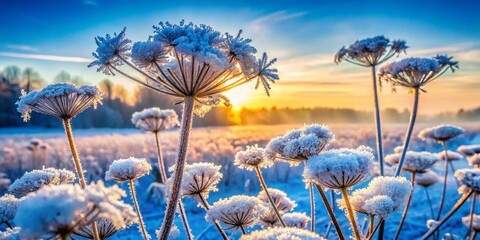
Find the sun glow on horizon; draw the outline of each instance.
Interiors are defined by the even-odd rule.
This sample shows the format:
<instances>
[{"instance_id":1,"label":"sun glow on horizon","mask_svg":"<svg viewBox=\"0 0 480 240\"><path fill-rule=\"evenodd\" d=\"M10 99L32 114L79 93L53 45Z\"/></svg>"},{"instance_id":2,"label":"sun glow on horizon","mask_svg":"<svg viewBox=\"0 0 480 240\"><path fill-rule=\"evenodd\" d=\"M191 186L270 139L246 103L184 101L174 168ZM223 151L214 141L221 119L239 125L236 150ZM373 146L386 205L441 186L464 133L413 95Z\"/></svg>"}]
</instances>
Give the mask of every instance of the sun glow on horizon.
<instances>
[{"instance_id":1,"label":"sun glow on horizon","mask_svg":"<svg viewBox=\"0 0 480 240\"><path fill-rule=\"evenodd\" d=\"M250 101L251 95L253 90L251 85L249 84L245 84L240 86L226 92L224 94L230 101L232 105L232 110L235 111L239 111L244 107L246 107L247 103L252 102Z\"/></svg>"}]
</instances>

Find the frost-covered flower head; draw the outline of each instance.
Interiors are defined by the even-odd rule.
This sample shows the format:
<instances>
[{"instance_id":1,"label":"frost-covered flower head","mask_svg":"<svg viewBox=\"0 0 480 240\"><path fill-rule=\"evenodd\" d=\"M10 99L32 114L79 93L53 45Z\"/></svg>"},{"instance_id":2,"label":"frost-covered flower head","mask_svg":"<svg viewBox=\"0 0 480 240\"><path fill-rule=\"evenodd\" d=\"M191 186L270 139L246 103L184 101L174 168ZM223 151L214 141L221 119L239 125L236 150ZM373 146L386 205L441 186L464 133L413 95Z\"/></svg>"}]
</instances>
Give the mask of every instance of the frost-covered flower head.
<instances>
[{"instance_id":1,"label":"frost-covered flower head","mask_svg":"<svg viewBox=\"0 0 480 240\"><path fill-rule=\"evenodd\" d=\"M170 129L178 125L179 125L177 113L172 109L168 109L162 110L159 108L148 108L138 112L133 113L131 120L134 125L138 128L146 131L157 132L163 130Z\"/></svg>"},{"instance_id":2,"label":"frost-covered flower head","mask_svg":"<svg viewBox=\"0 0 480 240\"><path fill-rule=\"evenodd\" d=\"M362 146L355 149L350 149L346 148L330 150L315 156L310 157L307 162L304 174L305 178L327 188L334 189L349 188L360 182L365 180L373 174L373 158L372 149Z\"/></svg>"},{"instance_id":3,"label":"frost-covered flower head","mask_svg":"<svg viewBox=\"0 0 480 240\"><path fill-rule=\"evenodd\" d=\"M418 137L424 140L427 139L432 139L439 142L446 141L447 141L464 133L464 131L462 128L450 125L441 125L433 127L424 129L418 134Z\"/></svg>"},{"instance_id":4,"label":"frost-covered flower head","mask_svg":"<svg viewBox=\"0 0 480 240\"><path fill-rule=\"evenodd\" d=\"M435 155L428 152L421 152L407 151L405 157L404 163L402 169L409 172L418 173L423 173L434 165L440 159ZM397 164L400 158L401 153L395 153L385 157L385 161L393 165Z\"/></svg>"},{"instance_id":5,"label":"frost-covered flower head","mask_svg":"<svg viewBox=\"0 0 480 240\"><path fill-rule=\"evenodd\" d=\"M154 26L154 35L144 42L136 42L131 49L130 45L131 41L126 38L126 32L125 28L118 35L95 38L98 47L93 56L97 59L88 66L98 66L98 70L108 75L119 73L149 88L162 93L182 98L193 97L198 105L206 105L207 109L220 103L228 103L223 96L219 98L219 94L249 82L256 80L256 89L261 84L269 95L270 85L279 79L276 68L271 68L277 59L269 60L266 53L257 58L255 49L251 44L251 40L240 37L241 31L234 37L228 33L222 34L208 25L187 23L182 20L177 25L169 22L160 22L158 26ZM145 76L145 80L134 78L118 67L123 64L127 65ZM211 101L212 98L220 101Z\"/></svg>"},{"instance_id":6,"label":"frost-covered flower head","mask_svg":"<svg viewBox=\"0 0 480 240\"><path fill-rule=\"evenodd\" d=\"M248 235L244 235L239 239L244 240L325 240L317 234L307 230L291 227L278 227L276 228L272 228L261 230L254 231Z\"/></svg>"},{"instance_id":7,"label":"frost-covered flower head","mask_svg":"<svg viewBox=\"0 0 480 240\"><path fill-rule=\"evenodd\" d=\"M458 188L458 192L461 194L465 193L470 190L472 190L479 194L480 190L480 169L460 169L455 172L454 176L458 179L461 184L462 185Z\"/></svg>"},{"instance_id":8,"label":"frost-covered flower head","mask_svg":"<svg viewBox=\"0 0 480 240\"><path fill-rule=\"evenodd\" d=\"M279 226L281 225L279 219L272 206L270 203L265 203L264 201L264 206L268 209L267 213L259 217L259 221L258 224L263 228L268 228L272 227Z\"/></svg>"},{"instance_id":9,"label":"frost-covered flower head","mask_svg":"<svg viewBox=\"0 0 480 240\"><path fill-rule=\"evenodd\" d=\"M105 239L110 237L117 233L117 232L122 230L128 227L137 222L138 222L138 219L134 219L129 216L124 216L124 220L125 224L124 226L117 227L113 225L112 221L106 218L99 218L96 222L98 227L98 231L100 239ZM79 229L74 232L75 234L83 237L89 239L94 239L94 234L92 230L92 225L87 225L82 228Z\"/></svg>"},{"instance_id":10,"label":"frost-covered flower head","mask_svg":"<svg viewBox=\"0 0 480 240\"><path fill-rule=\"evenodd\" d=\"M20 234L21 229L19 227L15 227L12 229L8 228L7 227L5 231L0 231L0 239L5 240L21 240L21 232Z\"/></svg>"},{"instance_id":11,"label":"frost-covered flower head","mask_svg":"<svg viewBox=\"0 0 480 240\"><path fill-rule=\"evenodd\" d=\"M438 175L434 172L429 170L421 174L416 175L415 179L415 183L418 185L425 187L428 187L438 182L439 180L439 179Z\"/></svg>"},{"instance_id":12,"label":"frost-covered flower head","mask_svg":"<svg viewBox=\"0 0 480 240\"><path fill-rule=\"evenodd\" d=\"M119 159L112 162L109 169L106 173L105 178L107 181L114 180L112 181L122 182L130 180L134 180L139 178L147 174L149 174L152 169L151 164L147 162L147 160L143 158L137 158L131 157L126 159Z\"/></svg>"},{"instance_id":13,"label":"frost-covered flower head","mask_svg":"<svg viewBox=\"0 0 480 240\"><path fill-rule=\"evenodd\" d=\"M342 47L337 53L334 60L337 64L344 60L351 63L365 67L369 67L377 65L382 63L386 61L395 55L404 52L406 53L407 46L406 45L406 41L402 40L395 40L391 41L387 38L381 35L375 37L358 40L349 46L348 48Z\"/></svg>"},{"instance_id":14,"label":"frost-covered flower head","mask_svg":"<svg viewBox=\"0 0 480 240\"><path fill-rule=\"evenodd\" d=\"M2 224L13 219L17 210L18 204L21 200L16 198L12 195L7 194L1 197L0 198L0 224Z\"/></svg>"},{"instance_id":15,"label":"frost-covered flower head","mask_svg":"<svg viewBox=\"0 0 480 240\"><path fill-rule=\"evenodd\" d=\"M267 213L267 209L264 205L258 198L244 195L239 195L224 199L220 200L214 203L212 207L207 212L206 219L211 222L217 220L221 222L227 226L227 229L231 229L233 228L238 229L241 227L250 227L256 224L261 216Z\"/></svg>"},{"instance_id":16,"label":"frost-covered flower head","mask_svg":"<svg viewBox=\"0 0 480 240\"><path fill-rule=\"evenodd\" d=\"M463 145L457 148L457 152L458 151L463 154L467 156L470 156L475 154L480 153L480 144L475 144L477 145Z\"/></svg>"},{"instance_id":17,"label":"frost-covered flower head","mask_svg":"<svg viewBox=\"0 0 480 240\"><path fill-rule=\"evenodd\" d=\"M447 150L447 154L445 154L445 151L438 152L436 155L440 160L445 161L447 158L448 155L448 161L454 161L463 160L464 158L465 157L461 154L460 153L449 150Z\"/></svg>"},{"instance_id":18,"label":"frost-covered flower head","mask_svg":"<svg viewBox=\"0 0 480 240\"><path fill-rule=\"evenodd\" d=\"M13 221L22 228L22 232L31 237L37 238L53 238L61 236L68 236L83 227L100 218L105 218L111 221L115 227L125 227L124 216L135 217L132 207L119 200L127 194L117 186L106 188L100 180L98 183L89 185L86 189L82 189L77 185L69 185L47 186L33 193L30 193L23 201L19 203L17 213Z\"/></svg>"},{"instance_id":19,"label":"frost-covered flower head","mask_svg":"<svg viewBox=\"0 0 480 240\"><path fill-rule=\"evenodd\" d=\"M93 105L96 109L97 104L102 102L102 92L95 86L86 86L78 87L70 83L54 83L56 84L51 84L41 90L35 90L28 93L22 92L22 95L16 103L18 112L20 112L25 122L29 120L31 112L33 111L44 114L55 116L62 119L69 119L74 117L86 109Z\"/></svg>"},{"instance_id":20,"label":"frost-covered flower head","mask_svg":"<svg viewBox=\"0 0 480 240\"><path fill-rule=\"evenodd\" d=\"M310 125L306 125L299 129L295 129L288 132L284 135L271 139L267 145L265 151L266 157L273 160L278 159L286 161L291 164L296 165L306 160L310 157L318 154L324 150L334 139L334 134L326 126L317 124L312 124Z\"/></svg>"},{"instance_id":21,"label":"frost-covered flower head","mask_svg":"<svg viewBox=\"0 0 480 240\"><path fill-rule=\"evenodd\" d=\"M265 156L265 149L261 148L259 148L257 144L253 146L247 146L246 150L241 151L237 152L235 156L234 163L236 165L240 168L242 169L246 169L252 171L256 169L257 167L260 168L265 168L269 167L273 165L273 161Z\"/></svg>"},{"instance_id":22,"label":"frost-covered flower head","mask_svg":"<svg viewBox=\"0 0 480 240\"><path fill-rule=\"evenodd\" d=\"M476 153L478 154L474 154L467 157L467 159L470 165L475 166L479 166L480 164L480 153Z\"/></svg>"},{"instance_id":23,"label":"frost-covered flower head","mask_svg":"<svg viewBox=\"0 0 480 240\"><path fill-rule=\"evenodd\" d=\"M471 224L472 229L476 232L479 232L480 230L480 215L474 214L473 215L472 219ZM470 219L471 219L470 215L469 215L462 218L462 222L468 227L470 227Z\"/></svg>"},{"instance_id":24,"label":"frost-covered flower head","mask_svg":"<svg viewBox=\"0 0 480 240\"><path fill-rule=\"evenodd\" d=\"M286 226L289 227L293 227L298 228L305 229L310 221L310 217L309 217L304 213L293 212L291 213L287 213L282 216L283 221L284 221Z\"/></svg>"},{"instance_id":25,"label":"frost-covered flower head","mask_svg":"<svg viewBox=\"0 0 480 240\"><path fill-rule=\"evenodd\" d=\"M419 89L423 91L423 87L430 82L438 78L450 68L453 72L458 66L458 62L452 61L452 57L437 55L436 57L430 58L409 58L396 62L385 65L379 70L380 82L384 81L390 84L393 90L395 90L397 86L413 89Z\"/></svg>"},{"instance_id":26,"label":"frost-covered flower head","mask_svg":"<svg viewBox=\"0 0 480 240\"><path fill-rule=\"evenodd\" d=\"M44 186L51 185L57 185L74 182L75 178L75 174L71 171L65 169L45 168L40 170L34 170L27 172L20 178L14 181L14 184L10 185L8 191L13 194L18 195L22 195L37 191L39 189Z\"/></svg>"},{"instance_id":27,"label":"frost-covered flower head","mask_svg":"<svg viewBox=\"0 0 480 240\"><path fill-rule=\"evenodd\" d=\"M294 201L289 198L286 193L280 190L272 188L268 188L268 192L274 203L279 211L284 212L290 211L294 209L297 205ZM270 203L267 194L262 190L257 196L262 202L266 203Z\"/></svg>"}]
</instances>

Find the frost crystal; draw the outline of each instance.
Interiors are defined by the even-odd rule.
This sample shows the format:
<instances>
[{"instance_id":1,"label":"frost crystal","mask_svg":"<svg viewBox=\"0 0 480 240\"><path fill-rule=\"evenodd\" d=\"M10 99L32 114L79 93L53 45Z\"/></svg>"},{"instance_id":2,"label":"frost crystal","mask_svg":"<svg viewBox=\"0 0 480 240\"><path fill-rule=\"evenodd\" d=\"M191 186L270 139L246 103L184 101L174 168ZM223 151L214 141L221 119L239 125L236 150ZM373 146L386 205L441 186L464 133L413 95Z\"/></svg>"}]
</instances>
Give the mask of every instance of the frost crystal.
<instances>
[{"instance_id":1,"label":"frost crystal","mask_svg":"<svg viewBox=\"0 0 480 240\"><path fill-rule=\"evenodd\" d=\"M143 42L136 42L133 46L131 56L132 60L138 67L146 69L151 71L161 64L168 61L168 56L163 46L160 42L154 41L147 41Z\"/></svg>"},{"instance_id":2,"label":"frost crystal","mask_svg":"<svg viewBox=\"0 0 480 240\"><path fill-rule=\"evenodd\" d=\"M460 153L448 150L447 151L447 155L446 157L445 151L438 152L436 155L440 160L445 161L448 155L448 161L452 161L463 160L464 158L465 157L461 154Z\"/></svg>"},{"instance_id":3,"label":"frost crystal","mask_svg":"<svg viewBox=\"0 0 480 240\"><path fill-rule=\"evenodd\" d=\"M48 185L58 185L66 183L72 183L75 179L75 174L69 170L63 169L45 168L41 170L34 170L27 172L20 178L15 181L9 188L9 192L16 195L23 195L32 192L36 191L42 187Z\"/></svg>"},{"instance_id":4,"label":"frost crystal","mask_svg":"<svg viewBox=\"0 0 480 240\"><path fill-rule=\"evenodd\" d=\"M378 216L383 219L387 218L395 209L397 207L391 198L391 197L383 195L377 195L365 201L365 203L363 207L367 213L372 214L370 215Z\"/></svg>"},{"instance_id":5,"label":"frost crystal","mask_svg":"<svg viewBox=\"0 0 480 240\"><path fill-rule=\"evenodd\" d=\"M439 159L436 155L428 152L421 152L407 151L405 157L404 163L402 169L409 172L422 173L432 167ZM385 161L391 164L397 164L400 158L401 153L395 153L385 157Z\"/></svg>"},{"instance_id":6,"label":"frost crystal","mask_svg":"<svg viewBox=\"0 0 480 240\"><path fill-rule=\"evenodd\" d=\"M114 68L123 64L120 58L125 58L129 56L130 45L131 41L126 38L126 27L117 35L115 32L113 38L108 34L104 37L97 36L95 39L97 46L96 52L91 54L97 59L87 66L90 67L98 65L97 72L102 72L107 75L114 75L113 68Z\"/></svg>"},{"instance_id":7,"label":"frost crystal","mask_svg":"<svg viewBox=\"0 0 480 240\"><path fill-rule=\"evenodd\" d=\"M424 173L420 174L417 174L415 178L415 182L416 184L424 187L428 187L438 182L439 180L439 179L438 175L434 172L429 170Z\"/></svg>"},{"instance_id":8,"label":"frost crystal","mask_svg":"<svg viewBox=\"0 0 480 240\"><path fill-rule=\"evenodd\" d=\"M349 188L360 182L365 180L373 174L373 155L371 149L362 146L356 149L350 149L344 148L340 149L330 150L315 156L310 157L307 162L304 174L307 180L310 180L325 187L332 189Z\"/></svg>"},{"instance_id":9,"label":"frost crystal","mask_svg":"<svg viewBox=\"0 0 480 240\"><path fill-rule=\"evenodd\" d=\"M257 167L260 168L265 168L269 167L273 165L273 161L272 160L265 157L265 151L263 148L259 148L257 144L253 146L247 146L246 150L237 152L235 156L234 164L238 166L238 167L242 169L246 169L251 171L256 169Z\"/></svg>"},{"instance_id":10,"label":"frost crystal","mask_svg":"<svg viewBox=\"0 0 480 240\"><path fill-rule=\"evenodd\" d=\"M244 240L322 240L324 239L317 234L307 230L303 229L288 227L278 227L276 228L269 228L269 229L253 231L253 232L247 235L244 235L239 239Z\"/></svg>"},{"instance_id":11,"label":"frost crystal","mask_svg":"<svg viewBox=\"0 0 480 240\"><path fill-rule=\"evenodd\" d=\"M23 92L21 97L16 103L18 112L20 112L25 122L29 120L32 111L38 112L43 114L55 116L62 119L69 119L74 117L86 109L93 105L95 108L98 103L101 103L102 98L102 94L98 88L94 86L86 86L78 87L70 83L54 83L56 84L51 84L39 91L35 90L28 93Z\"/></svg>"},{"instance_id":12,"label":"frost crystal","mask_svg":"<svg viewBox=\"0 0 480 240\"><path fill-rule=\"evenodd\" d=\"M471 226L473 230L477 232L480 231L480 215L474 214L473 215L472 219L471 223L472 222ZM464 226L470 227L470 219L471 219L470 215L469 215L462 218L462 222L466 225Z\"/></svg>"},{"instance_id":13,"label":"frost crystal","mask_svg":"<svg viewBox=\"0 0 480 240\"><path fill-rule=\"evenodd\" d=\"M206 219L211 222L217 220L228 226L227 230L233 228L238 229L241 227L250 227L254 225L258 222L259 218L267 213L267 209L258 198L244 195L238 195L226 199L222 199L214 203L212 207L207 212Z\"/></svg>"},{"instance_id":14,"label":"frost crystal","mask_svg":"<svg viewBox=\"0 0 480 240\"><path fill-rule=\"evenodd\" d=\"M162 110L159 108L148 108L138 112L132 114L131 122L138 128L147 131L156 132L172 128L179 125L178 117L174 110L170 109Z\"/></svg>"},{"instance_id":15,"label":"frost crystal","mask_svg":"<svg viewBox=\"0 0 480 240\"><path fill-rule=\"evenodd\" d=\"M456 171L454 176L458 179L461 184L462 185L458 188L458 192L461 194L468 192L470 190L472 190L476 192L480 192L480 169L461 169Z\"/></svg>"},{"instance_id":16,"label":"frost crystal","mask_svg":"<svg viewBox=\"0 0 480 240\"><path fill-rule=\"evenodd\" d=\"M131 157L127 159L119 159L112 162L109 168L105 175L105 179L108 181L113 180L113 181L122 182L130 180L134 180L139 178L147 174L149 174L153 167L148 163L146 159L142 158L137 158Z\"/></svg>"},{"instance_id":17,"label":"frost crystal","mask_svg":"<svg viewBox=\"0 0 480 240\"><path fill-rule=\"evenodd\" d=\"M180 239L180 231L176 225L173 225L171 229L169 235L168 233L168 238L169 240L173 240ZM157 239L160 239L161 237L161 231L162 230L158 229L155 231Z\"/></svg>"},{"instance_id":18,"label":"frost crystal","mask_svg":"<svg viewBox=\"0 0 480 240\"><path fill-rule=\"evenodd\" d=\"M291 213L287 213L282 216L283 221L284 221L286 226L289 227L293 227L298 228L305 229L310 221L310 217L308 217L305 213L301 213L293 212Z\"/></svg>"},{"instance_id":19,"label":"frost crystal","mask_svg":"<svg viewBox=\"0 0 480 240\"><path fill-rule=\"evenodd\" d=\"M268 192L270 195L278 210L282 212L285 212L293 210L297 205L294 201L289 198L288 198L286 193L280 190L272 188L268 188ZM262 190L257 196L262 202L266 203L270 203L268 197L265 192L265 191Z\"/></svg>"},{"instance_id":20,"label":"frost crystal","mask_svg":"<svg viewBox=\"0 0 480 240\"><path fill-rule=\"evenodd\" d=\"M13 219L17 210L18 204L21 200L16 198L12 195L7 194L1 197L0 198L0 224L2 224Z\"/></svg>"},{"instance_id":21,"label":"frost crystal","mask_svg":"<svg viewBox=\"0 0 480 240\"><path fill-rule=\"evenodd\" d=\"M423 129L418 135L418 137L425 140L426 139L432 139L438 141L447 141L464 133L464 131L462 128L450 125L440 125L434 127Z\"/></svg>"},{"instance_id":22,"label":"frost crystal","mask_svg":"<svg viewBox=\"0 0 480 240\"><path fill-rule=\"evenodd\" d=\"M473 155L477 153L480 153L480 144L475 144L477 145L465 145L458 147L457 151L458 151L463 154L467 156L469 156Z\"/></svg>"}]
</instances>

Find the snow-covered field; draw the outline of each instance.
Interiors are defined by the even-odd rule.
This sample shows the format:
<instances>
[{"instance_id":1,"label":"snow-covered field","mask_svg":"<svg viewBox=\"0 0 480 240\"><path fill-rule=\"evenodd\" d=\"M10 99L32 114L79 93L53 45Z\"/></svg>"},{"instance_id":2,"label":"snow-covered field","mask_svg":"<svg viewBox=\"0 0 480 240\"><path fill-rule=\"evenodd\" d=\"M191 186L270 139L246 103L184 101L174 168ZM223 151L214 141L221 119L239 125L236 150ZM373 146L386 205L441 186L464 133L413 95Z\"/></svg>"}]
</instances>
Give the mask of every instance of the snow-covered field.
<instances>
[{"instance_id":1,"label":"snow-covered field","mask_svg":"<svg viewBox=\"0 0 480 240\"><path fill-rule=\"evenodd\" d=\"M257 144L262 147L272 138L300 126L296 125L280 125L278 126L251 126L195 128L191 136L189 162L211 162L222 166L223 178L219 186L220 191L211 193L208 200L211 204L219 199L238 194L257 195L261 189L255 173L237 168L233 163L233 155L247 145ZM73 170L70 153L63 131L59 129L46 129L0 129L0 152L1 168L3 173L2 194L5 193L6 179L19 177L23 171L31 169L33 160L37 166L63 167ZM156 149L154 135L131 129L102 129L80 130L73 129L88 181L104 179L104 174L112 160L133 156L151 159L152 164L156 162ZM301 177L303 166L289 167L286 163L278 162L271 168L263 170L268 187L281 189L299 205L293 211L310 213L309 196ZM419 239L427 230L426 221L432 218L423 187L416 186L410 211L402 231L402 239ZM147 193L151 183L155 181L154 173L139 180L136 186L147 228L152 235L161 224L166 204L160 198ZM332 147L354 147L365 145L375 148L375 138L372 125L329 125L330 129L335 133L336 139ZM196 239L217 239L219 235L213 225L205 221L205 211L197 206L191 199L184 199L189 222ZM480 125L462 125L467 130L465 134L448 142L448 148L455 151L459 145L480 144ZM392 153L394 147L401 145L406 126L392 125L384 129L384 145L386 154ZM468 202L441 229L442 234L451 233L463 237L467 230L461 221L461 217L468 215L470 203ZM161 132L161 139L165 159L169 166L173 164L178 136L178 130ZM410 149L421 151L440 152L442 147L438 143L418 139L415 132ZM317 218L316 222L317 232L324 234L329 218L317 194L316 199ZM448 211L459 198L454 178L450 176L444 212ZM398 211L386 221L386 239L392 239L402 212ZM137 226L133 226L114 235L111 239L139 239ZM428 189L435 209L439 201L442 184L438 183ZM40 139L44 144L45 148L39 148L33 152L27 148L32 139ZM343 230L349 229L348 220L341 214L337 214ZM466 160L454 162L456 169L469 167ZM440 161L433 170L442 176L443 165ZM181 221L177 217L176 224L182 232ZM360 226L364 219L360 213L359 218ZM418 125L417 130L428 126ZM330 234L331 239L335 239L336 235ZM125 182L121 187L127 189ZM256 226L247 232L260 227ZM356 187L364 187L364 183Z\"/></svg>"}]
</instances>

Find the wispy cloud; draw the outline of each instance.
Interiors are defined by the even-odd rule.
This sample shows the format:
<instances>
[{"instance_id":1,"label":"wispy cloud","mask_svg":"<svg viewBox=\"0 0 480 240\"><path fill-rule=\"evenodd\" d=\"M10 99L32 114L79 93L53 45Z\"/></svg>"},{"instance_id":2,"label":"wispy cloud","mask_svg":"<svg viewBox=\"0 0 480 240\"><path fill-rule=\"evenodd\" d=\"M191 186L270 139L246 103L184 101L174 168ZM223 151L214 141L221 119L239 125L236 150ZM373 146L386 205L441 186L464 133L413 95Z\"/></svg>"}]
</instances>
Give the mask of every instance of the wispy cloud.
<instances>
[{"instance_id":1,"label":"wispy cloud","mask_svg":"<svg viewBox=\"0 0 480 240\"><path fill-rule=\"evenodd\" d=\"M83 0L83 4L93 6L97 6L98 4L99 3L95 0Z\"/></svg>"},{"instance_id":2,"label":"wispy cloud","mask_svg":"<svg viewBox=\"0 0 480 240\"><path fill-rule=\"evenodd\" d=\"M63 56L52 55L34 54L25 54L21 53L5 52L0 52L0 56L3 57L19 58L28 59L43 60L48 61L69 62L74 62L81 63L86 62L90 62L94 59L88 58L79 57Z\"/></svg>"},{"instance_id":3,"label":"wispy cloud","mask_svg":"<svg viewBox=\"0 0 480 240\"><path fill-rule=\"evenodd\" d=\"M308 13L306 12L295 12L291 13L284 10L280 11L278 11L267 15L256 19L250 24L253 31L259 31L264 30L267 26L279 23L288 20L300 17Z\"/></svg>"},{"instance_id":4,"label":"wispy cloud","mask_svg":"<svg viewBox=\"0 0 480 240\"><path fill-rule=\"evenodd\" d=\"M27 45L11 44L6 44L5 46L10 49L15 50L31 52L37 52L38 50L37 48Z\"/></svg>"}]
</instances>

